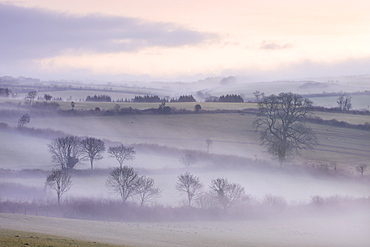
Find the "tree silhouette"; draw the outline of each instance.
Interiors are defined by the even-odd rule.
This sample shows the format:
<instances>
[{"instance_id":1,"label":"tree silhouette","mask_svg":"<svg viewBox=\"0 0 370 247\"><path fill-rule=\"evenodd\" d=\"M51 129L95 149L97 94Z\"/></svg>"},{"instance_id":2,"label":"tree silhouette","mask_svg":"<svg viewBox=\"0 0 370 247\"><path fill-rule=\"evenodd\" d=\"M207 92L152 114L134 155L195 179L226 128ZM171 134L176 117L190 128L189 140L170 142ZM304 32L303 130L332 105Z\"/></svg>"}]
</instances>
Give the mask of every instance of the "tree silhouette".
<instances>
[{"instance_id":1,"label":"tree silhouette","mask_svg":"<svg viewBox=\"0 0 370 247\"><path fill-rule=\"evenodd\" d=\"M91 137L87 137L81 141L82 152L87 156L90 161L91 169L93 169L93 164L94 160L99 160L103 158L101 154L105 151L105 145L104 141L101 140L96 138Z\"/></svg>"},{"instance_id":2,"label":"tree silhouette","mask_svg":"<svg viewBox=\"0 0 370 247\"><path fill-rule=\"evenodd\" d=\"M195 152L193 151L186 151L185 154L180 160L186 167L189 167L197 163L198 162L198 158Z\"/></svg>"},{"instance_id":3,"label":"tree silhouette","mask_svg":"<svg viewBox=\"0 0 370 247\"><path fill-rule=\"evenodd\" d=\"M206 143L207 153L208 155L210 148L210 147L213 143L213 140L212 140L208 138L207 138L205 142Z\"/></svg>"},{"instance_id":4,"label":"tree silhouette","mask_svg":"<svg viewBox=\"0 0 370 247\"><path fill-rule=\"evenodd\" d=\"M22 115L18 121L18 127L20 128L24 127L24 125L30 122L30 116L27 114L23 114L25 115Z\"/></svg>"},{"instance_id":5,"label":"tree silhouette","mask_svg":"<svg viewBox=\"0 0 370 247\"><path fill-rule=\"evenodd\" d=\"M176 185L176 189L187 194L188 201L188 205L190 208L193 198L200 192L203 187L203 185L200 181L199 177L192 175L188 172L184 173L186 174L180 174L182 175L178 176L178 181Z\"/></svg>"},{"instance_id":6,"label":"tree silhouette","mask_svg":"<svg viewBox=\"0 0 370 247\"><path fill-rule=\"evenodd\" d=\"M312 130L306 126L303 120L310 115L310 107L313 105L311 101L297 94L289 93L281 93L277 95L264 96L259 103L259 113L254 123L257 132L263 145L266 145L268 152L278 157L281 167L288 155L298 154L303 149L308 149L312 150L317 143L316 137Z\"/></svg>"},{"instance_id":7,"label":"tree silhouette","mask_svg":"<svg viewBox=\"0 0 370 247\"><path fill-rule=\"evenodd\" d=\"M29 92L28 92L25 98L26 103L27 103L32 106L35 99L37 95L37 91L31 91Z\"/></svg>"},{"instance_id":8,"label":"tree silhouette","mask_svg":"<svg viewBox=\"0 0 370 247\"><path fill-rule=\"evenodd\" d=\"M194 110L197 112L199 112L202 108L200 104L196 104L198 105L195 105Z\"/></svg>"},{"instance_id":9,"label":"tree silhouette","mask_svg":"<svg viewBox=\"0 0 370 247\"><path fill-rule=\"evenodd\" d=\"M72 186L71 177L66 171L60 170L53 170L51 174L47 177L46 181L46 185L56 191L57 195L58 205L60 205L61 196L68 191L71 187Z\"/></svg>"},{"instance_id":10,"label":"tree silhouette","mask_svg":"<svg viewBox=\"0 0 370 247\"><path fill-rule=\"evenodd\" d=\"M238 204L245 202L248 198L248 196L246 196L244 188L239 184L235 183L229 183L227 179L222 178L218 178L211 181L211 191L215 192L216 197L224 210L226 210L235 205Z\"/></svg>"},{"instance_id":11,"label":"tree silhouette","mask_svg":"<svg viewBox=\"0 0 370 247\"><path fill-rule=\"evenodd\" d=\"M352 101L352 99L350 95L346 94L341 94L343 95L340 95L337 101L338 106L340 110L349 111L352 107L351 99Z\"/></svg>"},{"instance_id":12,"label":"tree silhouette","mask_svg":"<svg viewBox=\"0 0 370 247\"><path fill-rule=\"evenodd\" d=\"M44 94L44 98L46 102L51 100L52 98L52 96L48 94Z\"/></svg>"},{"instance_id":13,"label":"tree silhouette","mask_svg":"<svg viewBox=\"0 0 370 247\"><path fill-rule=\"evenodd\" d=\"M153 199L154 198L159 196L161 192L159 188L155 188L154 185L154 179L144 176L142 176L137 179L135 189L135 194L137 194L139 196L140 200L140 206L141 206L145 205L143 204Z\"/></svg>"},{"instance_id":14,"label":"tree silhouette","mask_svg":"<svg viewBox=\"0 0 370 247\"><path fill-rule=\"evenodd\" d=\"M74 167L79 161L80 156L82 155L82 151L79 137L75 136L64 136L66 137L61 137L53 140L52 143L48 144L49 151L52 155L52 158L53 162L60 166L62 170L67 169L73 169Z\"/></svg>"},{"instance_id":15,"label":"tree silhouette","mask_svg":"<svg viewBox=\"0 0 370 247\"><path fill-rule=\"evenodd\" d=\"M109 146L108 152L111 156L116 158L116 159L119 163L119 164L122 169L123 162L126 160L133 160L136 152L134 151L134 147L130 146L125 146L122 144L119 145L110 147Z\"/></svg>"},{"instance_id":16,"label":"tree silhouette","mask_svg":"<svg viewBox=\"0 0 370 247\"><path fill-rule=\"evenodd\" d=\"M122 167L116 168L111 171L109 176L106 182L107 187L113 190L114 192L119 193L123 202L126 202L128 198L129 197L134 194L137 186L138 175L134 170L133 168L126 166Z\"/></svg>"}]
</instances>

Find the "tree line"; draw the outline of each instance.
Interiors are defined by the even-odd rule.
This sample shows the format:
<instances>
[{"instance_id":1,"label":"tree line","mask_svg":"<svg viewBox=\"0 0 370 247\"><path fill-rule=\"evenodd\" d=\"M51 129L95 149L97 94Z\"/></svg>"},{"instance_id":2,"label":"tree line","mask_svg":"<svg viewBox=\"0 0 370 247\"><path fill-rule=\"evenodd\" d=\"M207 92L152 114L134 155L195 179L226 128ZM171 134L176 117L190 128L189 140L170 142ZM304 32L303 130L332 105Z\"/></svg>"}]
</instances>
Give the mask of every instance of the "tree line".
<instances>
[{"instance_id":1,"label":"tree line","mask_svg":"<svg viewBox=\"0 0 370 247\"><path fill-rule=\"evenodd\" d=\"M90 102L112 102L112 100L110 96L106 95L96 95L92 96L87 96L85 101Z\"/></svg>"},{"instance_id":2,"label":"tree line","mask_svg":"<svg viewBox=\"0 0 370 247\"><path fill-rule=\"evenodd\" d=\"M91 169L93 169L93 162L102 158L102 153L106 150L104 141L96 138L88 137L81 139L76 136L65 136L53 140L48 146L50 152L54 163L60 166L60 169L53 170L46 180L46 184L52 189L56 191L58 202L60 205L61 196L70 189L72 185L71 176L69 172L84 157L90 161ZM135 158L136 153L133 147L121 144L108 147L108 153L117 160L119 166L113 169L109 174L106 184L108 188L119 195L124 203L131 197L138 197L141 205L150 200L160 195L161 190L154 186L154 179L145 176L141 176L131 167L124 165L124 162ZM178 176L178 181L176 185L176 189L187 195L187 206L192 207L192 202L195 198L205 205L218 203L225 210L248 199L242 186L235 183L230 183L227 179L219 178L212 180L209 192L202 192L203 186L199 177L197 177L187 172ZM188 167L197 162L196 156L191 152L186 152L181 161ZM208 152L211 141L207 139L207 150Z\"/></svg>"},{"instance_id":3,"label":"tree line","mask_svg":"<svg viewBox=\"0 0 370 247\"><path fill-rule=\"evenodd\" d=\"M0 97L9 97L13 95L12 91L10 89L6 88L0 88Z\"/></svg>"},{"instance_id":4,"label":"tree line","mask_svg":"<svg viewBox=\"0 0 370 247\"><path fill-rule=\"evenodd\" d=\"M225 102L244 103L244 100L242 96L241 95L233 94L226 94L228 95L223 95L219 97L213 96L206 98L205 102Z\"/></svg>"},{"instance_id":5,"label":"tree line","mask_svg":"<svg viewBox=\"0 0 370 247\"><path fill-rule=\"evenodd\" d=\"M178 102L196 102L195 97L194 99L193 95L182 95L177 99L175 98L169 99L165 97L164 98L160 98L160 97L156 95L148 96L150 95L146 95L144 96L136 96L130 101L132 102L136 102L155 103L159 103Z\"/></svg>"}]
</instances>

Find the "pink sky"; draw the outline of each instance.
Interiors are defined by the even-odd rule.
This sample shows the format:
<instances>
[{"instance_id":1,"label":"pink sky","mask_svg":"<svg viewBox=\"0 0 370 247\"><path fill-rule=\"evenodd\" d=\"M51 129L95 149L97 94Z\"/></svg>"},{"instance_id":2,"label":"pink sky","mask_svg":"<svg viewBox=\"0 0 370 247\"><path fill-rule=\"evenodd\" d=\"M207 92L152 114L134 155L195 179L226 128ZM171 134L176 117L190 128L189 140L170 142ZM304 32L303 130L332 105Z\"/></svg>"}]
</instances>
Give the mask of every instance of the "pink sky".
<instances>
[{"instance_id":1,"label":"pink sky","mask_svg":"<svg viewBox=\"0 0 370 247\"><path fill-rule=\"evenodd\" d=\"M224 76L231 75L240 76L290 78L329 75L367 74L370 63L370 1L316 0L307 1L289 0L278 1L204 0L137 0L133 1L111 0L102 1L92 0L72 0L56 1L50 0L0 1L0 9L9 14L0 28L15 31L10 32L0 51L6 54L0 62L4 70L0 74L47 76L89 78L97 77L109 79L113 77L124 80L186 80L201 79L207 76ZM24 23L17 25L14 20L30 17ZM26 25L30 26L23 29L18 27ZM28 33L22 37L19 33ZM18 41L21 36L24 42Z\"/></svg>"}]
</instances>

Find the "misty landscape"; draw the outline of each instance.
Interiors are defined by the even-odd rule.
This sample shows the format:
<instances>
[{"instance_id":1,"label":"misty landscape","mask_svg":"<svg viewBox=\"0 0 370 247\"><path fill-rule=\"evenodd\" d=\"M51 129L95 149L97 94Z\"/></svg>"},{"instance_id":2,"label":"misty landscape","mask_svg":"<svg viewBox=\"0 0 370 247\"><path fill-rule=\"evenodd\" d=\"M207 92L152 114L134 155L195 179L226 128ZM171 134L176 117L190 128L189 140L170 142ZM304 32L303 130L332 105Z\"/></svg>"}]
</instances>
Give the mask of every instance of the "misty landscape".
<instances>
[{"instance_id":1,"label":"misty landscape","mask_svg":"<svg viewBox=\"0 0 370 247\"><path fill-rule=\"evenodd\" d=\"M173 4L155 6L144 0L147 7L153 9L164 8L161 15L144 11L139 3L125 4L112 0L105 5L94 2L90 4L66 2L65 7L58 7L46 1L33 0L28 2L0 1L0 29L5 35L0 48L0 104L0 246L7 246L190 246L369 246L370 208L370 80L367 57L356 57L356 52L328 45L330 38L307 29L312 38L322 38L322 47L302 41L304 34L283 29L280 22L275 24L285 38L267 40L264 35L276 32L268 25L272 20L258 3L250 6L261 11L258 16L244 17L237 6L247 7L240 0L231 5L224 24L213 15L223 9L224 3L215 3L213 14L207 14L204 21L195 15L192 21L184 13L198 13L208 5L204 2L181 5L185 12ZM267 33L262 35L256 26L247 31L230 26L236 23L231 14L240 17L240 24L264 20L259 27ZM358 32L355 24L350 32L339 22L336 35ZM255 41L243 46L238 42L247 42L244 35L256 34ZM332 54L347 51L348 61ZM331 57L332 63L315 56L325 49L321 55ZM281 13L269 9L269 13L281 21ZM308 14L299 5L293 5L299 13ZM294 16L303 25L307 25L305 15L302 19ZM224 58L223 66L216 61L215 57ZM20 40L19 31L29 38ZM247 56L256 56L257 60L241 58ZM358 49L370 53L358 43ZM36 35L29 30L39 27ZM318 17L321 11L314 3Z\"/></svg>"}]
</instances>

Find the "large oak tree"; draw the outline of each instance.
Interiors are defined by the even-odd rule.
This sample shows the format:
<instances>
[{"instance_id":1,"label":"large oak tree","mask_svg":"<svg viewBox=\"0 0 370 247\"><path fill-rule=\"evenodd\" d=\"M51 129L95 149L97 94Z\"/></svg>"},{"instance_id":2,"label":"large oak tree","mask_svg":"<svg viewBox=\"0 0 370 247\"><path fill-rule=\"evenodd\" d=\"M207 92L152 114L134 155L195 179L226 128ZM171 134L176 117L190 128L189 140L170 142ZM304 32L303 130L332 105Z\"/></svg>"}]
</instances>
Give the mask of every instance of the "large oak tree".
<instances>
[{"instance_id":1,"label":"large oak tree","mask_svg":"<svg viewBox=\"0 0 370 247\"><path fill-rule=\"evenodd\" d=\"M317 139L311 128L307 127L304 121L307 117L311 115L310 110L312 103L309 99L305 98L298 94L288 93L281 93L278 95L263 96L259 103L259 113L254 123L256 129L262 143L267 147L267 151L273 155L277 156L281 165L286 160L287 156L297 154L303 149L310 149L312 150L317 143Z\"/></svg>"}]
</instances>

